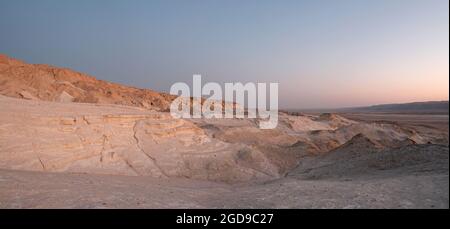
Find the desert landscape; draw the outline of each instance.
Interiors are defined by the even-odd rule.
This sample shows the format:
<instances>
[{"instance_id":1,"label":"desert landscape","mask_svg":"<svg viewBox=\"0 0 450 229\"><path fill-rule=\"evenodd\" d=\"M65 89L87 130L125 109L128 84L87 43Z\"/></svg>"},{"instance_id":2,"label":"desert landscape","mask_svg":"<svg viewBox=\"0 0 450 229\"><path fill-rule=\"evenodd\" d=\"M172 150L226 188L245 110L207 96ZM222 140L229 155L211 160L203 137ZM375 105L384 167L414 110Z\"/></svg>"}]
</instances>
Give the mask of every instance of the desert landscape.
<instances>
[{"instance_id":1,"label":"desert landscape","mask_svg":"<svg viewBox=\"0 0 450 229\"><path fill-rule=\"evenodd\" d=\"M449 155L448 102L444 103L444 111L415 112L386 112L343 110L325 113L280 111L277 129L258 129L259 119L174 119L169 112L169 106L175 96L150 90L131 87L101 80L69 69L39 64L30 64L1 54L0 59L0 208L449 208Z\"/></svg>"}]
</instances>

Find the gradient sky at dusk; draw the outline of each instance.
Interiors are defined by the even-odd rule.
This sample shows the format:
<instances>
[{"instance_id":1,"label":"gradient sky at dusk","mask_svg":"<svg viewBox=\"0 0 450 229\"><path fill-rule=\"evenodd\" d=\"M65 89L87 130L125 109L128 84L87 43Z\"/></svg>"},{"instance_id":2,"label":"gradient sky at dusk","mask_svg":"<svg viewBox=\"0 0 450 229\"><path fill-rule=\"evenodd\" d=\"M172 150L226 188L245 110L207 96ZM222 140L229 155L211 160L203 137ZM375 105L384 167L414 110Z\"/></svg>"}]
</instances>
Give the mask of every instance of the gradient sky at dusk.
<instances>
[{"instance_id":1,"label":"gradient sky at dusk","mask_svg":"<svg viewBox=\"0 0 450 229\"><path fill-rule=\"evenodd\" d=\"M280 82L280 106L284 108L320 108L343 107L386 103L437 100L449 100L449 0L319 0L303 1L225 0L221 1L167 0L163 1L111 0L0 0L0 53L32 63L45 63L74 69L105 80L167 92L172 84L179 81L191 83L192 74L201 74L204 81L225 82Z\"/></svg>"}]
</instances>

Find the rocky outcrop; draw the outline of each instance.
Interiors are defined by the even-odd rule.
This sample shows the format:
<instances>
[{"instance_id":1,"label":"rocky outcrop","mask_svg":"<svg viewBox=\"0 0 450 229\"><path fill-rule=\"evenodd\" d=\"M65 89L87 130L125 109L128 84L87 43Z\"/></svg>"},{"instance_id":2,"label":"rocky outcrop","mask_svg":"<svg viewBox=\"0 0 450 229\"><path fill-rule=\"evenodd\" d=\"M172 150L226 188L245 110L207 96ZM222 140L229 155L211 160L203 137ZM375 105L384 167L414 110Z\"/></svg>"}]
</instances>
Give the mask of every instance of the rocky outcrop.
<instances>
[{"instance_id":1,"label":"rocky outcrop","mask_svg":"<svg viewBox=\"0 0 450 229\"><path fill-rule=\"evenodd\" d=\"M412 130L401 127L393 123L370 123L353 121L336 114L313 115L309 114L295 115L280 113L277 129L263 130L258 128L259 119L173 119L167 111L173 96L148 90L124 86L99 80L71 70L44 65L34 65L0 55L0 94L8 96L0 96L0 168L39 171L90 173L158 177L156 178L179 177L231 182L239 181L276 179L283 176L311 156L332 158L336 161L351 155L423 144L434 141L433 136L423 136Z\"/></svg>"},{"instance_id":2,"label":"rocky outcrop","mask_svg":"<svg viewBox=\"0 0 450 229\"><path fill-rule=\"evenodd\" d=\"M0 103L3 109L0 113L0 168L23 170L107 174L141 176L149 176L161 178L172 177L184 177L228 182L276 178L280 176L279 169L262 152L242 144L232 144L208 136L203 129L188 120L174 119L167 113L140 110L121 106L113 107L109 105L93 106L89 104L57 103L21 100L0 96ZM64 109L67 113L59 112Z\"/></svg>"},{"instance_id":3,"label":"rocky outcrop","mask_svg":"<svg viewBox=\"0 0 450 229\"><path fill-rule=\"evenodd\" d=\"M96 79L85 74L73 71L68 69L39 64L28 64L0 54L0 94L11 97L29 99L37 99L47 101L72 102L114 104L140 107L148 109L164 111L169 109L170 103L174 98L170 95L149 90L125 86Z\"/></svg>"}]
</instances>

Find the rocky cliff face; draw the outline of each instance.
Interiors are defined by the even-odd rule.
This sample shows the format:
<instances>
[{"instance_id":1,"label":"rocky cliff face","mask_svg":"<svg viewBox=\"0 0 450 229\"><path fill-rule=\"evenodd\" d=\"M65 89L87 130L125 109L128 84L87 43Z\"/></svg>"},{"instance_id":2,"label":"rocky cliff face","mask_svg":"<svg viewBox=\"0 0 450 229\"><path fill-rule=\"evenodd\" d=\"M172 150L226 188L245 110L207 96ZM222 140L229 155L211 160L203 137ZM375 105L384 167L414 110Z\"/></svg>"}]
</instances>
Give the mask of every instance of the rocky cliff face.
<instances>
[{"instance_id":1,"label":"rocky cliff face","mask_svg":"<svg viewBox=\"0 0 450 229\"><path fill-rule=\"evenodd\" d=\"M32 65L0 55L0 95L0 113L0 169L7 169L58 172L67 172L143 176L162 178L178 177L230 182L277 179L284 176L307 161L306 157L318 157L316 164L325 162L324 156L333 161L357 155L367 155L364 153L382 151L389 155L389 149L439 142L439 135L427 135L390 123L372 123L350 120L335 114L311 115L291 115L280 113L277 129L263 130L258 128L259 119L175 119L166 111L174 97L149 90L133 88L98 80L89 76L69 70L43 65Z\"/></svg>"},{"instance_id":2,"label":"rocky cliff face","mask_svg":"<svg viewBox=\"0 0 450 229\"><path fill-rule=\"evenodd\" d=\"M151 111L143 108L105 104L68 103L27 100L0 96L0 168L20 170L106 174L140 176L148 176L160 178L178 177L229 182L265 180L280 178L297 166L304 157L327 154L332 150L356 144L361 150L368 150L373 145L378 149L389 148L418 143L429 139L422 139L418 134L393 125L370 124L346 121L341 116L336 124L328 120L322 120L317 117L295 117L282 115L278 128L271 130L260 130L257 125L257 120L245 119L173 119L168 112ZM304 129L297 128L298 123L311 125Z\"/></svg>"},{"instance_id":3,"label":"rocky cliff face","mask_svg":"<svg viewBox=\"0 0 450 229\"><path fill-rule=\"evenodd\" d=\"M1 109L0 114L0 168L20 170L106 174L140 176L148 176L160 178L179 177L224 181L240 181L275 178L280 175L277 168L261 153L243 144L231 144L207 135L204 129L187 120L172 118L169 113L150 111L146 109L121 106L93 104L59 103L17 99L0 96Z\"/></svg>"}]
</instances>

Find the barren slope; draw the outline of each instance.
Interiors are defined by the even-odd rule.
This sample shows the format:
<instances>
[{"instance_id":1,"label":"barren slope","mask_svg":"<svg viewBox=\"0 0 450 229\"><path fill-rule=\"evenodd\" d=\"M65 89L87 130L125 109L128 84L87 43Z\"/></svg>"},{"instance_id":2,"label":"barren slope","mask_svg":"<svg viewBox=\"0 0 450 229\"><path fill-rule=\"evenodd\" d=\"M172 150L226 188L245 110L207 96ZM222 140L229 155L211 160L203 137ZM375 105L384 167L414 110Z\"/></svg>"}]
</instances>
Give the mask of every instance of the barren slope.
<instances>
[{"instance_id":1,"label":"barren slope","mask_svg":"<svg viewBox=\"0 0 450 229\"><path fill-rule=\"evenodd\" d=\"M73 71L69 69L61 68L40 64L28 64L18 60L0 54L0 94L12 97L28 99L36 99L48 101L73 102L115 104L141 107L158 110L167 110L173 97L167 94L160 93L145 89L141 89L125 86L96 79L88 75Z\"/></svg>"}]
</instances>

